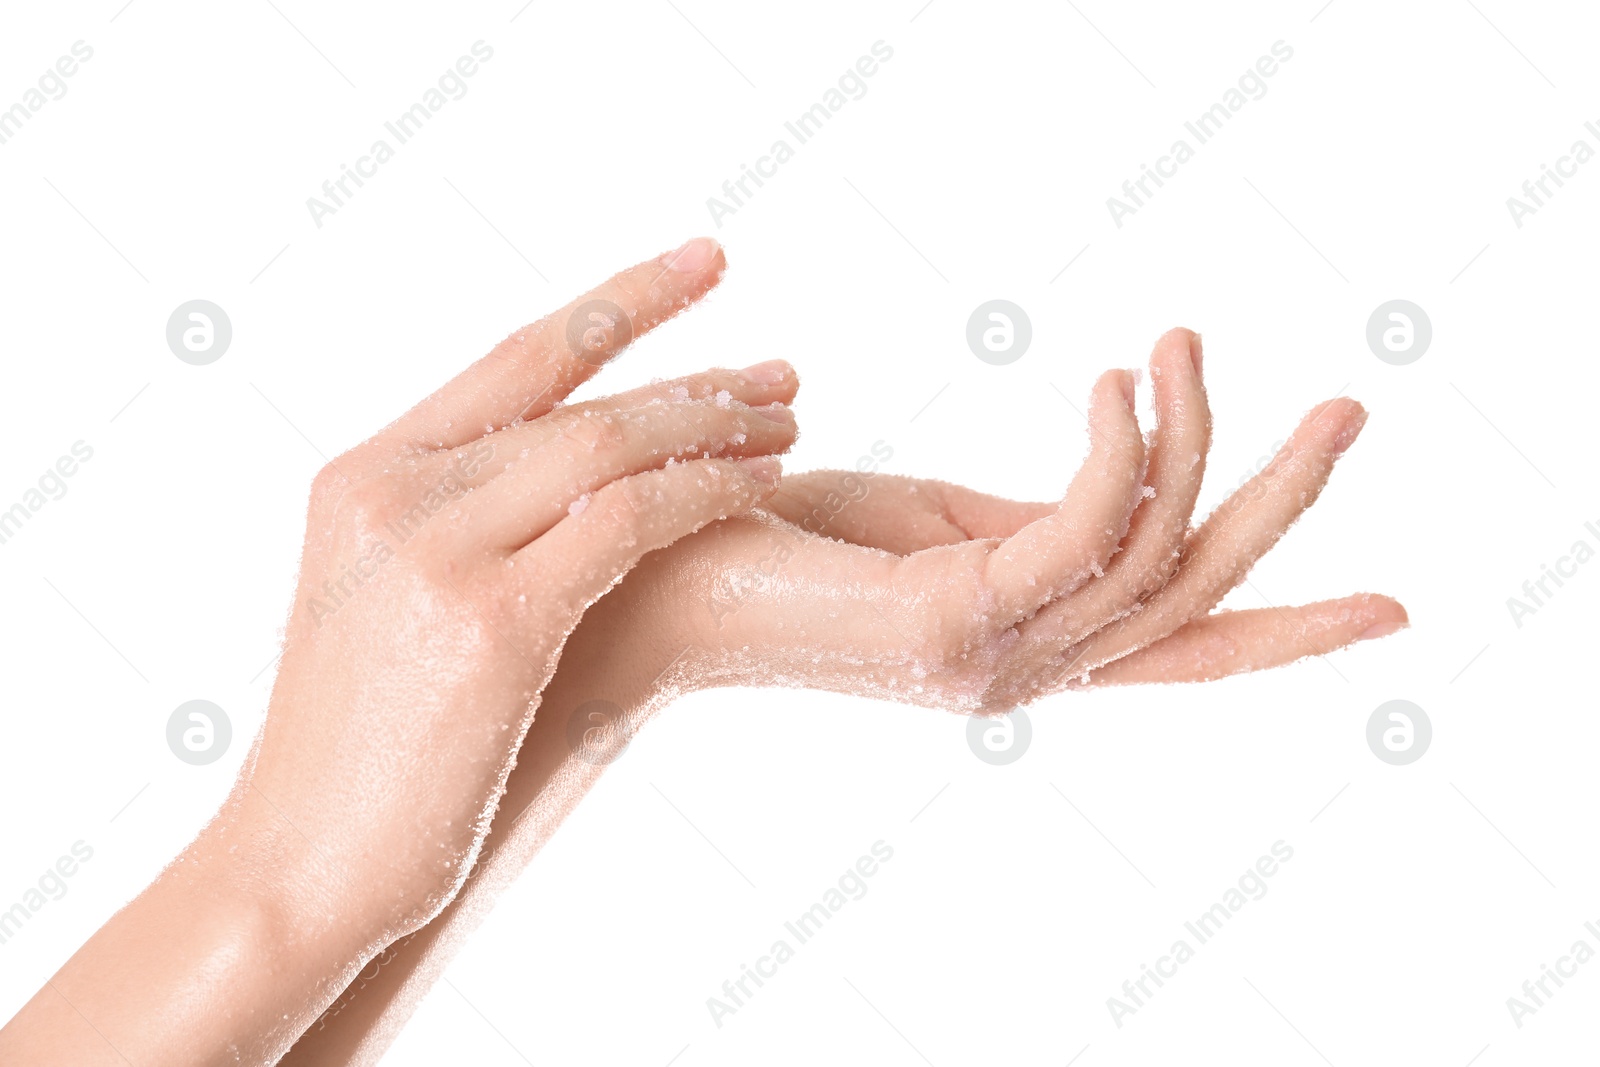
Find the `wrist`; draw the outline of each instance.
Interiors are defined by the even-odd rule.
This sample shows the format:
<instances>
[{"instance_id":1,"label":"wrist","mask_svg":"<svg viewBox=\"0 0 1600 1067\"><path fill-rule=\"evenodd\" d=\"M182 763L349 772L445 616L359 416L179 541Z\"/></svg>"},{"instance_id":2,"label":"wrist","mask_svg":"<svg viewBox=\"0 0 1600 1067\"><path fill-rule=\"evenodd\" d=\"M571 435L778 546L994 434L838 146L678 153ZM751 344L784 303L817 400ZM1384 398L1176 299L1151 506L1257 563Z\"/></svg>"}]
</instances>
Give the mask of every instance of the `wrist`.
<instances>
[{"instance_id":1,"label":"wrist","mask_svg":"<svg viewBox=\"0 0 1600 1067\"><path fill-rule=\"evenodd\" d=\"M257 826L250 806L231 803L152 884L89 939L0 1037L0 1061L36 1063L158 1062L176 1067L224 1062L276 1062L337 993L372 949L359 925L319 904L305 858L295 860L293 844L274 841L275 828Z\"/></svg>"},{"instance_id":2,"label":"wrist","mask_svg":"<svg viewBox=\"0 0 1600 1067\"><path fill-rule=\"evenodd\" d=\"M243 927L260 933L265 939L318 945L326 958L360 957L372 944L383 942L410 920L420 924L427 917L419 913L439 890L424 884L406 887L391 872L368 869L372 861L334 842L314 840L286 815L281 806L255 785L247 771L220 812L187 849L170 873L182 871L191 890L224 903L239 915Z\"/></svg>"}]
</instances>

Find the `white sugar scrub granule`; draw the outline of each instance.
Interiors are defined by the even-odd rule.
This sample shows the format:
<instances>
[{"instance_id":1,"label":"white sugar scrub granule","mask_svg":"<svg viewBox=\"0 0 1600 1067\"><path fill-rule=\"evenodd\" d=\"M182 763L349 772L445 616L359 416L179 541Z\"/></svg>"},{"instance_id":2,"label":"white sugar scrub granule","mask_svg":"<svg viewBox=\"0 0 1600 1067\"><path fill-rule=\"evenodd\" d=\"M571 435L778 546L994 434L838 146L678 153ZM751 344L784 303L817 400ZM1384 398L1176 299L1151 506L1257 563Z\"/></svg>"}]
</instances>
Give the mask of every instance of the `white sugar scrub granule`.
<instances>
[{"instance_id":1,"label":"white sugar scrub granule","mask_svg":"<svg viewBox=\"0 0 1600 1067\"><path fill-rule=\"evenodd\" d=\"M725 389L717 392L715 396L715 404L720 409L726 410L730 408L731 404L731 393Z\"/></svg>"},{"instance_id":2,"label":"white sugar scrub granule","mask_svg":"<svg viewBox=\"0 0 1600 1067\"><path fill-rule=\"evenodd\" d=\"M1154 486L1147 485L1142 487L1141 494L1146 499L1153 499L1156 495L1156 490Z\"/></svg>"},{"instance_id":3,"label":"white sugar scrub granule","mask_svg":"<svg viewBox=\"0 0 1600 1067\"><path fill-rule=\"evenodd\" d=\"M585 511L589 503L592 494L586 493L576 499L569 505L568 514L572 516L578 515Z\"/></svg>"},{"instance_id":4,"label":"white sugar scrub granule","mask_svg":"<svg viewBox=\"0 0 1600 1067\"><path fill-rule=\"evenodd\" d=\"M1195 452L1192 456L1190 464L1190 469L1196 466L1201 460L1201 453Z\"/></svg>"},{"instance_id":5,"label":"white sugar scrub granule","mask_svg":"<svg viewBox=\"0 0 1600 1067\"><path fill-rule=\"evenodd\" d=\"M747 439L747 434L740 432L735 434L730 438L730 442L735 445L741 445L745 443Z\"/></svg>"},{"instance_id":6,"label":"white sugar scrub granule","mask_svg":"<svg viewBox=\"0 0 1600 1067\"><path fill-rule=\"evenodd\" d=\"M672 389L672 395L675 400L681 401L685 401L689 399L689 392L686 386L678 385Z\"/></svg>"}]
</instances>

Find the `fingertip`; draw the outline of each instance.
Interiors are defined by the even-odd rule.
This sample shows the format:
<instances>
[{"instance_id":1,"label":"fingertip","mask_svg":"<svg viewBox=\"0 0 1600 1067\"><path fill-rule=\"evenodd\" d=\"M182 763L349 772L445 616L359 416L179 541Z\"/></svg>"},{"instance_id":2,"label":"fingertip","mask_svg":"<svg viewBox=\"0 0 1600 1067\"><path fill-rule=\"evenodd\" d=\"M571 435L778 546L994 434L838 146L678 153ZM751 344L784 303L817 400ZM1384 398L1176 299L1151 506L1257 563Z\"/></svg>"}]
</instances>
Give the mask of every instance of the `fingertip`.
<instances>
[{"instance_id":1,"label":"fingertip","mask_svg":"<svg viewBox=\"0 0 1600 1067\"><path fill-rule=\"evenodd\" d=\"M1174 391L1191 376L1197 381L1203 378L1202 368L1203 362L1201 336L1188 328L1178 327L1165 332L1155 343L1149 361L1153 382L1159 391L1164 385L1170 393Z\"/></svg>"},{"instance_id":2,"label":"fingertip","mask_svg":"<svg viewBox=\"0 0 1600 1067\"><path fill-rule=\"evenodd\" d=\"M1363 406L1356 401L1345 398L1343 402L1346 406L1342 416L1343 421L1333 439L1331 447L1333 456L1342 455L1358 437L1368 418L1369 414Z\"/></svg>"},{"instance_id":3,"label":"fingertip","mask_svg":"<svg viewBox=\"0 0 1600 1067\"><path fill-rule=\"evenodd\" d=\"M780 385L791 381L798 387L798 377L793 366L783 359L771 359L746 367L735 372L739 377L752 384L766 386Z\"/></svg>"},{"instance_id":4,"label":"fingertip","mask_svg":"<svg viewBox=\"0 0 1600 1067\"><path fill-rule=\"evenodd\" d=\"M725 267L725 256L719 242L710 237L702 236L689 239L676 249L663 253L657 260L671 271L681 274L699 274L714 273L718 276Z\"/></svg>"},{"instance_id":5,"label":"fingertip","mask_svg":"<svg viewBox=\"0 0 1600 1067\"><path fill-rule=\"evenodd\" d=\"M1367 609L1371 621L1365 629L1357 636L1356 640L1371 640L1391 635L1409 627L1410 623L1408 613L1402 604L1387 596L1368 594L1363 597L1363 607Z\"/></svg>"},{"instance_id":6,"label":"fingertip","mask_svg":"<svg viewBox=\"0 0 1600 1067\"><path fill-rule=\"evenodd\" d=\"M1318 405L1303 418L1294 435L1294 443L1284 445L1290 451L1319 441L1325 442L1331 456L1337 457L1351 445L1365 423L1368 414L1360 403L1348 397L1338 397Z\"/></svg>"},{"instance_id":7,"label":"fingertip","mask_svg":"<svg viewBox=\"0 0 1600 1067\"><path fill-rule=\"evenodd\" d=\"M1136 380L1133 372L1126 369L1113 369L1105 372L1097 382L1094 394L1096 400L1112 404L1119 395L1129 413L1136 411Z\"/></svg>"},{"instance_id":8,"label":"fingertip","mask_svg":"<svg viewBox=\"0 0 1600 1067\"><path fill-rule=\"evenodd\" d=\"M1193 354L1199 351L1200 334L1186 327L1179 326L1168 330L1157 339L1153 351L1158 354L1164 351L1179 351L1191 354L1198 372L1198 356Z\"/></svg>"},{"instance_id":9,"label":"fingertip","mask_svg":"<svg viewBox=\"0 0 1600 1067\"><path fill-rule=\"evenodd\" d=\"M765 420L795 428L796 422L793 410L786 404L782 402L774 402L762 405L754 406L750 409Z\"/></svg>"}]
</instances>

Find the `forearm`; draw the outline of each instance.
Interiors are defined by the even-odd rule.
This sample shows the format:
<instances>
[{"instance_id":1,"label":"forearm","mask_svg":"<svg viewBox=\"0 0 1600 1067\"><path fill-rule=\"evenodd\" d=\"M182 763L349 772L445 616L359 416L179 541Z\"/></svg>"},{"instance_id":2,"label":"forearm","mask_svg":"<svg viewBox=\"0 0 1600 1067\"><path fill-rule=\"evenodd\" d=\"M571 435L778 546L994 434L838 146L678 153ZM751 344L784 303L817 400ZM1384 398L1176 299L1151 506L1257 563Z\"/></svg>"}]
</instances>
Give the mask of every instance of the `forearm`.
<instances>
[{"instance_id":1,"label":"forearm","mask_svg":"<svg viewBox=\"0 0 1600 1067\"><path fill-rule=\"evenodd\" d=\"M378 932L345 908L346 895L327 860L319 855L244 785L218 816L153 884L111 919L87 941L0 1033L0 1062L31 1066L160 1063L167 1067L272 1063L311 1024L377 946L371 943Z\"/></svg>"},{"instance_id":2,"label":"forearm","mask_svg":"<svg viewBox=\"0 0 1600 1067\"><path fill-rule=\"evenodd\" d=\"M425 927L388 945L351 979L281 1062L287 1067L375 1064L467 937L481 923L505 888L522 872L577 802L587 793L614 752L604 731L592 734L593 744L586 750L572 747L573 714L590 702L604 702L623 716L629 734L668 699L682 645L664 613L608 595L592 606L563 653L557 674L546 690L474 869L454 900ZM626 643L617 639L625 630L630 636ZM601 731L586 721L581 728Z\"/></svg>"}]
</instances>

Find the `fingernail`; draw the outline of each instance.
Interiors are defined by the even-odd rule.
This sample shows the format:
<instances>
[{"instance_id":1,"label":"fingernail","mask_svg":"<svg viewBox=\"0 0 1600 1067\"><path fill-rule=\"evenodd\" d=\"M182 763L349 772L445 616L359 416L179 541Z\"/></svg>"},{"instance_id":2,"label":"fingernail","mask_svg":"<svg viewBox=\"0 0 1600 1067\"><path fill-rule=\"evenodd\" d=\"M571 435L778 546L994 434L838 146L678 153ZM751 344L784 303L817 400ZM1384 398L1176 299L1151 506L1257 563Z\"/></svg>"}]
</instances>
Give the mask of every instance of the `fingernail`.
<instances>
[{"instance_id":1,"label":"fingernail","mask_svg":"<svg viewBox=\"0 0 1600 1067\"><path fill-rule=\"evenodd\" d=\"M755 480L770 487L774 487L778 485L781 475L781 463L776 457L768 456L740 459L736 462Z\"/></svg>"},{"instance_id":2,"label":"fingernail","mask_svg":"<svg viewBox=\"0 0 1600 1067\"><path fill-rule=\"evenodd\" d=\"M795 420L792 410L782 402L753 407L754 411L770 421L783 424L793 424Z\"/></svg>"},{"instance_id":3,"label":"fingernail","mask_svg":"<svg viewBox=\"0 0 1600 1067\"><path fill-rule=\"evenodd\" d=\"M1337 457L1343 454L1350 446L1360 433L1368 417L1368 412L1357 404L1353 413L1347 416L1346 423L1333 440L1332 445L1332 454Z\"/></svg>"},{"instance_id":4,"label":"fingernail","mask_svg":"<svg viewBox=\"0 0 1600 1067\"><path fill-rule=\"evenodd\" d=\"M752 365L736 372L739 377L752 384L769 385L779 384L788 376L792 368L785 360L775 359Z\"/></svg>"},{"instance_id":5,"label":"fingernail","mask_svg":"<svg viewBox=\"0 0 1600 1067\"><path fill-rule=\"evenodd\" d=\"M1364 631L1357 637L1358 641L1370 640L1385 637L1409 627L1407 622L1391 621L1375 624Z\"/></svg>"},{"instance_id":6,"label":"fingernail","mask_svg":"<svg viewBox=\"0 0 1600 1067\"><path fill-rule=\"evenodd\" d=\"M1201 335L1197 333L1192 335L1190 346L1190 354L1197 378L1203 376L1203 348Z\"/></svg>"},{"instance_id":7,"label":"fingernail","mask_svg":"<svg viewBox=\"0 0 1600 1067\"><path fill-rule=\"evenodd\" d=\"M1122 371L1120 382L1123 395L1130 411L1136 410L1136 388L1133 374L1127 371Z\"/></svg>"},{"instance_id":8,"label":"fingernail","mask_svg":"<svg viewBox=\"0 0 1600 1067\"><path fill-rule=\"evenodd\" d=\"M666 253L659 257L659 261L674 271L681 273L694 273L704 269L712 263L720 247L717 241L708 237L697 237L686 242L676 250Z\"/></svg>"}]
</instances>

